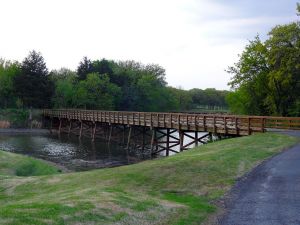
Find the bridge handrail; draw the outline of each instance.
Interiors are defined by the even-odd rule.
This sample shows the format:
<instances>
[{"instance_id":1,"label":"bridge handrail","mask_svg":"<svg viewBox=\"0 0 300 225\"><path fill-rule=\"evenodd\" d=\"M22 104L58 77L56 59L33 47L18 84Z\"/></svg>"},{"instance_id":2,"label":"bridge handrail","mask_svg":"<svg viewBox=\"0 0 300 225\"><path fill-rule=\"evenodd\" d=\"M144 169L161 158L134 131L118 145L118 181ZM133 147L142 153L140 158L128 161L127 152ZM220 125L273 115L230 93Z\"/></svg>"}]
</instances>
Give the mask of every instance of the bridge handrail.
<instances>
[{"instance_id":1,"label":"bridge handrail","mask_svg":"<svg viewBox=\"0 0 300 225\"><path fill-rule=\"evenodd\" d=\"M221 131L225 133L234 131L237 134L241 133L250 134L253 132L264 132L265 128L287 129L300 130L300 117L257 116L233 115L222 115L212 114L190 113L146 112L124 111L108 111L96 110L74 109L44 109L43 112L44 116L57 117L72 119L86 120L113 123L118 123L122 122L122 124L144 125L166 127L176 127L180 130L183 125L185 129L198 130L199 126L203 130Z\"/></svg>"}]
</instances>

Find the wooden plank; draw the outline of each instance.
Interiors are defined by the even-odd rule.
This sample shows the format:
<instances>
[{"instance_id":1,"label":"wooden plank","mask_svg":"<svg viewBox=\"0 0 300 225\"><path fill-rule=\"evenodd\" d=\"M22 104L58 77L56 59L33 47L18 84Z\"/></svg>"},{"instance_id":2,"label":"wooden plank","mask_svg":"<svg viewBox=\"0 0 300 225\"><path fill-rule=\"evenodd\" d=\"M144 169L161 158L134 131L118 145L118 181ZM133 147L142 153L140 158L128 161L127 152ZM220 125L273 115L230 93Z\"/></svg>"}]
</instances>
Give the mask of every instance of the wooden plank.
<instances>
[{"instance_id":1,"label":"wooden plank","mask_svg":"<svg viewBox=\"0 0 300 225\"><path fill-rule=\"evenodd\" d=\"M283 117L247 116L239 116L229 115L223 116L204 114L178 113L162 113L156 112L154 117L153 113L137 112L104 111L86 110L74 110L70 109L62 110L54 110L44 109L42 114L46 117L62 119L84 120L94 122L102 122L115 123L127 125L133 125L167 128L172 128L195 131L205 131L225 133L239 135L239 131L243 135L248 135L254 132L263 132L267 128L287 129L300 130L300 117Z\"/></svg>"}]
</instances>

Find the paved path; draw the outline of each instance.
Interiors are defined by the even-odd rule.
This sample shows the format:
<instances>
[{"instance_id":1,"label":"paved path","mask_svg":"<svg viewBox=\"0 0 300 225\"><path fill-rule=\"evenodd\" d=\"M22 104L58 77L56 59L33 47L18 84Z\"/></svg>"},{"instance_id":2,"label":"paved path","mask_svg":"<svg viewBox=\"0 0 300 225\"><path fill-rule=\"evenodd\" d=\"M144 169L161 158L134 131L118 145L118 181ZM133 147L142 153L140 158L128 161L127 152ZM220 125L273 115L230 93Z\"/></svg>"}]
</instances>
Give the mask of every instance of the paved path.
<instances>
[{"instance_id":1,"label":"paved path","mask_svg":"<svg viewBox=\"0 0 300 225\"><path fill-rule=\"evenodd\" d=\"M270 160L264 163L249 174L245 180L240 181L233 190L232 197L227 206L228 213L221 219L220 224L225 225L300 225L300 143L281 154L274 157ZM291 135L300 137L300 132L284 132Z\"/></svg>"}]
</instances>

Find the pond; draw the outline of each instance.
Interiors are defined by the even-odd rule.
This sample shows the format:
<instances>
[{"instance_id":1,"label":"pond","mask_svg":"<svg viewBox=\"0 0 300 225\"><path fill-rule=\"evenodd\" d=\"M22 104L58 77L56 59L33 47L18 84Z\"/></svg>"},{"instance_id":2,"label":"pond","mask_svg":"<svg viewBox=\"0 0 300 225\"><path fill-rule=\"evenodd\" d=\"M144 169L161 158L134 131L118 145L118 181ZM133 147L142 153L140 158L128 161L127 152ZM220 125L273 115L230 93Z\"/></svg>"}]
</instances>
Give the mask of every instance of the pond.
<instances>
[{"instance_id":1,"label":"pond","mask_svg":"<svg viewBox=\"0 0 300 225\"><path fill-rule=\"evenodd\" d=\"M97 139L93 142L87 138L80 139L76 136L61 135L44 133L40 134L18 133L14 134L10 133L0 133L0 149L3 150L35 157L54 162L72 171L79 171L124 165L138 162L150 158L149 155L139 155L131 151L127 151L124 147L114 143L107 144L107 142Z\"/></svg>"},{"instance_id":2,"label":"pond","mask_svg":"<svg viewBox=\"0 0 300 225\"><path fill-rule=\"evenodd\" d=\"M81 171L93 169L120 166L135 163L152 158L149 151L139 151L135 149L126 150L124 146L111 142L109 145L108 142L101 139L96 139L93 141L89 138L77 138L79 136L63 134L59 135L56 133L51 134L46 130L41 130L41 132L28 133L20 132L17 129L10 132L0 132L0 149L7 151L26 155L50 161L62 166L67 169L73 171ZM187 137L183 142L187 144L190 140ZM176 151L179 151L179 146L175 147ZM177 132L172 135L179 137ZM165 155L162 151L160 156ZM203 133L199 133L199 135L203 135ZM189 146L194 148L194 145Z\"/></svg>"}]
</instances>

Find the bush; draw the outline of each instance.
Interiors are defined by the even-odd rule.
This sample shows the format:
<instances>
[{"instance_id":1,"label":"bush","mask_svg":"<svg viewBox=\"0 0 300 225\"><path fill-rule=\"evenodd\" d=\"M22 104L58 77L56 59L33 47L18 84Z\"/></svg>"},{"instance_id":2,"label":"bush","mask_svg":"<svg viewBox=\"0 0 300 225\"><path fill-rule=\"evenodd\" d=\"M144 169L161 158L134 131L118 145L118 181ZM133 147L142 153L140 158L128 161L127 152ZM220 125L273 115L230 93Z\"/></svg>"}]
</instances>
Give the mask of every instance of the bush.
<instances>
[{"instance_id":1,"label":"bush","mask_svg":"<svg viewBox=\"0 0 300 225\"><path fill-rule=\"evenodd\" d=\"M18 165L17 164L16 171L17 172L15 172L17 176L33 176L46 175L55 174L61 171L58 169L41 161L36 160L29 158L27 160Z\"/></svg>"}]
</instances>

